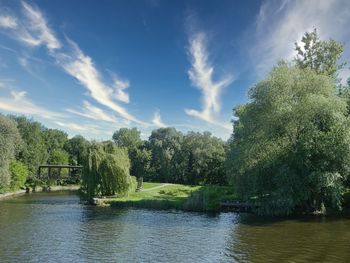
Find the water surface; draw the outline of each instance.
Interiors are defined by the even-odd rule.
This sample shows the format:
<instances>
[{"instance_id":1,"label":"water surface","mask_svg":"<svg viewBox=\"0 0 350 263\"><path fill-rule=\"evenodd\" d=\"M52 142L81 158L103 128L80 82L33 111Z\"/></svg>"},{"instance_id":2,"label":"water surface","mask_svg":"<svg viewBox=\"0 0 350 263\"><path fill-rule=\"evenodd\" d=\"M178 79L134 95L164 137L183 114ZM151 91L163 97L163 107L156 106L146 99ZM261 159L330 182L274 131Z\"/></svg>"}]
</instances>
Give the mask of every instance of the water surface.
<instances>
[{"instance_id":1,"label":"water surface","mask_svg":"<svg viewBox=\"0 0 350 263\"><path fill-rule=\"evenodd\" d=\"M350 262L350 219L336 219L328 218L284 220L275 221L259 219L250 215L240 215L233 213L224 213L216 215L170 211L161 211L137 209L116 209L88 206L81 204L78 196L72 193L61 192L59 193L39 193L21 196L0 202L0 262Z\"/></svg>"}]
</instances>

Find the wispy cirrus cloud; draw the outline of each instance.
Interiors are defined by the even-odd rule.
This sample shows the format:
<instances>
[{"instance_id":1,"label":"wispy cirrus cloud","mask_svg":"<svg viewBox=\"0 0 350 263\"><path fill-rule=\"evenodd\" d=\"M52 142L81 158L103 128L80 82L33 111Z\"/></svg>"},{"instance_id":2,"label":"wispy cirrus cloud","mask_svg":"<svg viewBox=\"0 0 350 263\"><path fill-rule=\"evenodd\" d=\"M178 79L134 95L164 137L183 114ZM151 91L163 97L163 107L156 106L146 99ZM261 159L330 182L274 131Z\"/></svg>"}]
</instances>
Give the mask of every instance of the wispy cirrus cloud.
<instances>
[{"instance_id":1,"label":"wispy cirrus cloud","mask_svg":"<svg viewBox=\"0 0 350 263\"><path fill-rule=\"evenodd\" d=\"M112 80L108 84L103 78L102 74L96 67L91 57L85 54L74 41L66 38L66 44L58 39L54 31L52 30L42 12L35 6L22 1L22 11L24 15L24 20L13 17L7 15L7 20L12 21L22 21L21 23L11 27L7 26L6 29L11 30L13 34L10 35L22 43L32 47L41 46L45 46L48 50L49 55L54 58L56 62L64 71L77 80L84 87L89 91L89 96L99 103L111 109L118 114L128 122L129 121L142 125L148 125L129 113L125 107L121 106L118 102L129 103L130 99L126 90L129 86L129 81L124 79L119 78L116 74L112 73ZM28 63L22 59L19 63Z\"/></svg>"},{"instance_id":2,"label":"wispy cirrus cloud","mask_svg":"<svg viewBox=\"0 0 350 263\"><path fill-rule=\"evenodd\" d=\"M0 14L0 28L9 28L13 29L17 27L17 22L15 18L11 16L5 15L7 16L1 16Z\"/></svg>"},{"instance_id":3,"label":"wispy cirrus cloud","mask_svg":"<svg viewBox=\"0 0 350 263\"><path fill-rule=\"evenodd\" d=\"M128 83L124 81L120 80L114 88L103 81L100 73L96 68L91 58L83 53L77 45L77 44L69 40L70 45L72 48L71 54L63 53L55 55L58 62L66 72L76 79L88 90L91 97L101 104L111 109L120 115L122 118L142 125L145 124L143 121L139 120L131 114L123 107L118 104L113 98L118 98L123 101L129 100L130 99L123 94L124 89L128 87ZM121 94L125 96L120 96Z\"/></svg>"},{"instance_id":4,"label":"wispy cirrus cloud","mask_svg":"<svg viewBox=\"0 0 350 263\"><path fill-rule=\"evenodd\" d=\"M189 51L191 63L192 64L190 70L188 71L189 77L193 85L201 91L202 95L202 110L200 111L192 109L185 109L185 111L188 115L196 117L212 124L221 126L225 128L227 127L226 125L221 123L216 120L216 115L220 112L221 106L220 96L223 89L232 83L234 79L231 75L226 76L218 80L214 80L214 66L209 61L209 55L206 46L206 38L204 33L195 33L190 39L190 46Z\"/></svg>"},{"instance_id":5,"label":"wispy cirrus cloud","mask_svg":"<svg viewBox=\"0 0 350 263\"><path fill-rule=\"evenodd\" d=\"M104 121L114 123L118 123L118 122L117 118L113 115L107 113L101 109L93 105L87 101L84 101L83 104L83 111L80 111L72 109L66 109L66 111L77 115L85 117L91 119L100 121Z\"/></svg>"},{"instance_id":6,"label":"wispy cirrus cloud","mask_svg":"<svg viewBox=\"0 0 350 263\"><path fill-rule=\"evenodd\" d=\"M65 122L57 121L54 123L58 125L61 127L65 128L78 132L84 132L89 131L89 133L97 133L101 132L97 129L97 126L87 125L83 125L75 123Z\"/></svg>"},{"instance_id":7,"label":"wispy cirrus cloud","mask_svg":"<svg viewBox=\"0 0 350 263\"><path fill-rule=\"evenodd\" d=\"M154 114L152 121L152 123L156 126L161 128L169 126L167 125L162 121L161 116L159 111L156 111Z\"/></svg>"},{"instance_id":8,"label":"wispy cirrus cloud","mask_svg":"<svg viewBox=\"0 0 350 263\"><path fill-rule=\"evenodd\" d=\"M26 96L28 94L24 91L18 91L13 89L9 91L9 96L4 97L0 97L0 109L10 112L20 114L29 115L33 115L45 118L51 120L55 120L59 118L63 118L65 116L60 113L51 111L34 103Z\"/></svg>"},{"instance_id":9,"label":"wispy cirrus cloud","mask_svg":"<svg viewBox=\"0 0 350 263\"><path fill-rule=\"evenodd\" d=\"M22 3L23 11L25 18L21 24L21 25L16 27L17 31L16 32L15 37L22 42L30 46L37 46L44 45L51 51L61 48L61 44L50 27L49 27L48 23L43 15L38 8L31 5L23 1Z\"/></svg>"},{"instance_id":10,"label":"wispy cirrus cloud","mask_svg":"<svg viewBox=\"0 0 350 263\"><path fill-rule=\"evenodd\" d=\"M247 45L250 56L259 77L263 77L279 59L293 59L295 55L294 48L294 43L300 40L303 34L316 28L323 39L332 38L343 42L350 37L350 31L347 29L350 22L350 5L348 0L302 0L298 1L286 0L282 1L274 0L267 0L262 3L252 31L247 32L247 42L254 44ZM344 57L349 57L350 53L347 51Z\"/></svg>"}]
</instances>

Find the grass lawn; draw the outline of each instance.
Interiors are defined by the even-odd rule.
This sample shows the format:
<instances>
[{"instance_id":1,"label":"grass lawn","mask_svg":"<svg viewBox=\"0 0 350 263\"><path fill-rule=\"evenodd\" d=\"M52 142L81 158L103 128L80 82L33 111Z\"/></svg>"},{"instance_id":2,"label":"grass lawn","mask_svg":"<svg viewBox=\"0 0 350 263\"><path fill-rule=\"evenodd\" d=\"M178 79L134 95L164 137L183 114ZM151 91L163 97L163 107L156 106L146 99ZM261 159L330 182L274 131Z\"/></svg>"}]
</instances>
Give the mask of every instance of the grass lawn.
<instances>
[{"instance_id":1,"label":"grass lawn","mask_svg":"<svg viewBox=\"0 0 350 263\"><path fill-rule=\"evenodd\" d=\"M194 186L175 184L149 183L145 182L141 192L134 192L125 197L112 197L106 198L103 202L112 206L125 207L136 207L162 209L179 209L189 211L220 211L220 203L224 201L232 201L236 200L232 187L216 186Z\"/></svg>"}]
</instances>

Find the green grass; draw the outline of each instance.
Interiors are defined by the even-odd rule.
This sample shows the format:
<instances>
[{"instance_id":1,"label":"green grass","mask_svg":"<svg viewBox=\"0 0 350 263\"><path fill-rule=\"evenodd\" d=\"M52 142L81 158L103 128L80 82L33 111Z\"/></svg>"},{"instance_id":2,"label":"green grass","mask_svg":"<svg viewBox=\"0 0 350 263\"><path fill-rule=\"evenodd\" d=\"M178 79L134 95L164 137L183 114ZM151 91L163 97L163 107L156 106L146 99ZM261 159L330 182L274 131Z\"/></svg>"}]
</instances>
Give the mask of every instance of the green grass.
<instances>
[{"instance_id":1,"label":"green grass","mask_svg":"<svg viewBox=\"0 0 350 263\"><path fill-rule=\"evenodd\" d=\"M143 191L145 189L147 189L155 187L162 185L162 183L148 182L144 182L142 186Z\"/></svg>"},{"instance_id":2,"label":"green grass","mask_svg":"<svg viewBox=\"0 0 350 263\"><path fill-rule=\"evenodd\" d=\"M175 184L166 185L160 188L151 189L162 185L161 183L149 183L145 182L143 186L144 191L131 193L125 197L111 197L104 199L104 203L112 206L121 207L138 207L143 208L166 209L176 209L190 211L220 211L220 203L224 201L232 201L236 200L233 191L231 187L213 186L194 186Z\"/></svg>"}]
</instances>

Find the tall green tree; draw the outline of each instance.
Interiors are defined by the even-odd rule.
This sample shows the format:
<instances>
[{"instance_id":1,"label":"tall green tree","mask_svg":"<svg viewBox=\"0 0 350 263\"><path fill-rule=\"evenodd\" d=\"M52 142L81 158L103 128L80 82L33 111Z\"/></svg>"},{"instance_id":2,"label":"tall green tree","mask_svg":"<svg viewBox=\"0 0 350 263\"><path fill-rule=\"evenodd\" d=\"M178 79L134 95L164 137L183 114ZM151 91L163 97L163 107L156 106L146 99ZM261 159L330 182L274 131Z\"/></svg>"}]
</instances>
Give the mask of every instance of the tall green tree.
<instances>
[{"instance_id":1,"label":"tall green tree","mask_svg":"<svg viewBox=\"0 0 350 263\"><path fill-rule=\"evenodd\" d=\"M83 162L83 157L87 152L88 147L90 146L90 142L80 135L77 135L70 139L66 143L64 147L64 149L68 152L69 156L69 164L74 165L81 165Z\"/></svg>"},{"instance_id":2,"label":"tall green tree","mask_svg":"<svg viewBox=\"0 0 350 263\"><path fill-rule=\"evenodd\" d=\"M49 157L46 146L44 134L45 127L38 122L30 120L23 116L16 117L12 116L12 117L17 123L18 128L23 141L23 146L17 155L16 159L21 161L28 167L29 171L29 176L36 177L39 165L46 164Z\"/></svg>"},{"instance_id":3,"label":"tall green tree","mask_svg":"<svg viewBox=\"0 0 350 263\"><path fill-rule=\"evenodd\" d=\"M21 140L19 132L17 128L17 124L12 120L4 115L0 114L0 192L4 191L10 185L11 179L9 168L10 161L15 158L16 151L21 143Z\"/></svg>"},{"instance_id":4,"label":"tall green tree","mask_svg":"<svg viewBox=\"0 0 350 263\"><path fill-rule=\"evenodd\" d=\"M230 143L230 149L227 161L230 175L234 185L241 196L252 201L252 196L260 207L260 212L266 214L278 214L282 215L300 212L312 212L332 208L340 209L341 205L344 182L349 175L350 150L349 121L347 116L346 101L335 94L336 84L333 77L326 74L318 74L314 69L289 66L285 63L280 63L270 74L267 78L249 90L250 103L236 107L234 111L237 119L234 124L234 135Z\"/></svg>"},{"instance_id":5,"label":"tall green tree","mask_svg":"<svg viewBox=\"0 0 350 263\"><path fill-rule=\"evenodd\" d=\"M140 176L139 171L140 160L137 158L141 156L137 153L140 151L144 144L140 136L141 132L135 128L122 128L113 133L113 137L112 137L117 146L121 147L125 147L128 151L129 156L131 163L131 167L130 171L131 175L138 177ZM138 166L137 168L135 167Z\"/></svg>"},{"instance_id":6,"label":"tall green tree","mask_svg":"<svg viewBox=\"0 0 350 263\"><path fill-rule=\"evenodd\" d=\"M337 77L337 71L343 67L346 63L339 63L339 60L341 57L344 49L342 44L332 39L325 41L321 41L319 37L316 28L311 32L306 32L301 40L301 44L295 43L295 50L297 51L297 55L295 59L296 65L302 69L308 68L313 70L317 73L326 75L335 78Z\"/></svg>"},{"instance_id":7,"label":"tall green tree","mask_svg":"<svg viewBox=\"0 0 350 263\"><path fill-rule=\"evenodd\" d=\"M104 195L113 195L117 193L121 195L125 194L128 190L131 184L131 180L129 172L130 168L130 162L126 148L122 148L115 146L112 142L97 143L93 142L88 148L83 158L83 167L82 188L86 193L88 198L90 198L101 194Z\"/></svg>"},{"instance_id":8,"label":"tall green tree","mask_svg":"<svg viewBox=\"0 0 350 263\"><path fill-rule=\"evenodd\" d=\"M175 177L178 172L177 165L176 167L177 162L173 161L177 153L177 152L181 151L181 146L183 139L183 134L174 128L160 128L156 130L153 130L148 142L148 147L152 152L152 156L151 165L154 171L154 175L152 177L154 180L164 182L175 182Z\"/></svg>"},{"instance_id":9,"label":"tall green tree","mask_svg":"<svg viewBox=\"0 0 350 263\"><path fill-rule=\"evenodd\" d=\"M183 182L190 184L226 184L226 179L224 167L225 155L225 144L221 139L214 137L208 132L201 133L195 132L190 132L184 136L181 151L182 157L184 164L182 167L185 168Z\"/></svg>"}]
</instances>

